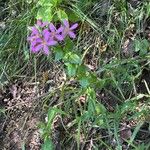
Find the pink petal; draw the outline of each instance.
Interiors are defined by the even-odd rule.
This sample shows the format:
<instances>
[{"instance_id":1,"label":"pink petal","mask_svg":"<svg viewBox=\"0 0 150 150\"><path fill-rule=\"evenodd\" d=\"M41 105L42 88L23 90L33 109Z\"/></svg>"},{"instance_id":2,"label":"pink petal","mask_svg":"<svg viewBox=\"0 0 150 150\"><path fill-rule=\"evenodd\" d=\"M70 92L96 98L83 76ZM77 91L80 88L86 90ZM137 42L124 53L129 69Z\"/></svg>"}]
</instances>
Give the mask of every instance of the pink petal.
<instances>
[{"instance_id":1,"label":"pink petal","mask_svg":"<svg viewBox=\"0 0 150 150\"><path fill-rule=\"evenodd\" d=\"M42 22L42 20L40 19L38 20L37 21L37 26L41 27L42 28L48 25L48 22L44 21L46 22Z\"/></svg>"},{"instance_id":2,"label":"pink petal","mask_svg":"<svg viewBox=\"0 0 150 150\"><path fill-rule=\"evenodd\" d=\"M27 41L32 41L33 40L35 36L29 36L28 38L27 36Z\"/></svg>"},{"instance_id":3,"label":"pink petal","mask_svg":"<svg viewBox=\"0 0 150 150\"><path fill-rule=\"evenodd\" d=\"M47 32L49 32L49 30L47 29L45 29L41 32L44 34Z\"/></svg>"},{"instance_id":4,"label":"pink petal","mask_svg":"<svg viewBox=\"0 0 150 150\"><path fill-rule=\"evenodd\" d=\"M31 36L26 39L31 41L29 42L36 41L34 40L41 42L42 42L41 38L37 35L33 35L35 36Z\"/></svg>"},{"instance_id":5,"label":"pink petal","mask_svg":"<svg viewBox=\"0 0 150 150\"><path fill-rule=\"evenodd\" d=\"M42 46L44 45L40 44L36 46L33 46L31 47L31 51L34 53L38 52L44 47Z\"/></svg>"},{"instance_id":6,"label":"pink petal","mask_svg":"<svg viewBox=\"0 0 150 150\"><path fill-rule=\"evenodd\" d=\"M32 31L31 36L34 35L40 34L39 33L39 31L36 27L32 27Z\"/></svg>"},{"instance_id":7,"label":"pink petal","mask_svg":"<svg viewBox=\"0 0 150 150\"><path fill-rule=\"evenodd\" d=\"M47 43L48 46L53 46L57 44L57 41L51 40L50 39Z\"/></svg>"},{"instance_id":8,"label":"pink petal","mask_svg":"<svg viewBox=\"0 0 150 150\"><path fill-rule=\"evenodd\" d=\"M69 36L72 38L76 38L75 32L74 34L71 30L69 33L68 31Z\"/></svg>"},{"instance_id":9,"label":"pink petal","mask_svg":"<svg viewBox=\"0 0 150 150\"><path fill-rule=\"evenodd\" d=\"M60 41L64 40L64 36L62 35L58 35L60 34L56 35L55 34L56 39Z\"/></svg>"},{"instance_id":10,"label":"pink petal","mask_svg":"<svg viewBox=\"0 0 150 150\"><path fill-rule=\"evenodd\" d=\"M37 43L36 39L35 41L34 39L31 43L31 46L35 46Z\"/></svg>"},{"instance_id":11,"label":"pink petal","mask_svg":"<svg viewBox=\"0 0 150 150\"><path fill-rule=\"evenodd\" d=\"M50 23L49 27L52 32L55 32L56 31L56 27L51 23Z\"/></svg>"},{"instance_id":12,"label":"pink petal","mask_svg":"<svg viewBox=\"0 0 150 150\"><path fill-rule=\"evenodd\" d=\"M69 28L69 22L66 20L63 21L63 22L65 26Z\"/></svg>"},{"instance_id":13,"label":"pink petal","mask_svg":"<svg viewBox=\"0 0 150 150\"><path fill-rule=\"evenodd\" d=\"M44 41L40 38L38 38L34 40L36 41L34 42L38 43L42 43Z\"/></svg>"},{"instance_id":14,"label":"pink petal","mask_svg":"<svg viewBox=\"0 0 150 150\"><path fill-rule=\"evenodd\" d=\"M44 29L46 30L43 30L42 34L43 34L45 40L47 41L50 37L50 31L49 33L48 29Z\"/></svg>"},{"instance_id":15,"label":"pink petal","mask_svg":"<svg viewBox=\"0 0 150 150\"><path fill-rule=\"evenodd\" d=\"M63 32L64 28L62 25L61 28L60 26L56 32L56 33L60 33Z\"/></svg>"},{"instance_id":16,"label":"pink petal","mask_svg":"<svg viewBox=\"0 0 150 150\"><path fill-rule=\"evenodd\" d=\"M42 28L48 25L48 22L46 21L44 22L43 23L41 27L42 27Z\"/></svg>"},{"instance_id":17,"label":"pink petal","mask_svg":"<svg viewBox=\"0 0 150 150\"><path fill-rule=\"evenodd\" d=\"M49 54L49 50L48 46L45 45L43 48L44 54L48 55Z\"/></svg>"},{"instance_id":18,"label":"pink petal","mask_svg":"<svg viewBox=\"0 0 150 150\"><path fill-rule=\"evenodd\" d=\"M69 28L72 30L73 30L77 28L78 26L78 24L76 23Z\"/></svg>"},{"instance_id":19,"label":"pink petal","mask_svg":"<svg viewBox=\"0 0 150 150\"><path fill-rule=\"evenodd\" d=\"M37 24L40 28L42 24L42 20L40 19L37 20Z\"/></svg>"},{"instance_id":20,"label":"pink petal","mask_svg":"<svg viewBox=\"0 0 150 150\"><path fill-rule=\"evenodd\" d=\"M31 47L33 47L33 48L40 44L41 45L42 45L41 41L39 41L38 39L36 40L31 41Z\"/></svg>"}]
</instances>

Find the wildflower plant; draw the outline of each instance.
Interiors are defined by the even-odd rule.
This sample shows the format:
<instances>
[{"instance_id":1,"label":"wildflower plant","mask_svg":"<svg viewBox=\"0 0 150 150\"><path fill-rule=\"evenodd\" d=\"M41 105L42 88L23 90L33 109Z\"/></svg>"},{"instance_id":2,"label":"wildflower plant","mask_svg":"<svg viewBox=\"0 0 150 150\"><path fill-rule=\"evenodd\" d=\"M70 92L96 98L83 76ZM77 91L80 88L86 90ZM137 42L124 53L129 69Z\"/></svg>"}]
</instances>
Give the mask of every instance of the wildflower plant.
<instances>
[{"instance_id":1,"label":"wildflower plant","mask_svg":"<svg viewBox=\"0 0 150 150\"><path fill-rule=\"evenodd\" d=\"M79 26L78 23L71 24L69 20L68 15L63 10L59 9L55 9L60 2L61 1L54 0L51 4L46 0L40 0L39 4L44 6L39 10L37 19L38 18L37 22L35 26L31 27L31 33L28 38L28 40L30 44L30 51L33 53L42 53L46 55L47 56L49 56L51 50L52 51L53 51L55 55L55 60L61 60L64 62L67 72L67 74L68 78L72 77L76 80L78 81L81 86L81 92L83 95L87 95L88 105L88 111L83 113L83 116L81 116L81 120L84 121L83 117L89 120L92 119L93 121L93 117L100 108L100 111L103 107L100 104L96 102L96 94L94 89L96 85L103 85L104 81L97 78L95 74L88 70L88 69L84 64L82 61L83 56L79 54L75 53L77 52L72 49L74 49L74 45L73 40L77 37L76 33ZM41 14L42 9L47 9L48 6L51 10L50 12L56 11L53 15L49 13L48 14L42 13ZM44 143L46 146L47 142L52 140L49 138L49 133L45 133L48 134L48 135L44 137ZM56 20L51 17L56 15L55 14L57 14L59 19L59 23L58 21L53 21ZM50 114L49 115L49 116L53 116L53 119L57 113L58 112ZM44 17L50 15L52 15L49 17L44 18Z\"/></svg>"},{"instance_id":2,"label":"wildflower plant","mask_svg":"<svg viewBox=\"0 0 150 150\"><path fill-rule=\"evenodd\" d=\"M76 36L74 32L74 31L78 26L77 22L70 27L69 26L69 22L66 20L64 20L62 25L58 28L57 29L53 23L42 22L41 20L37 20L37 24L33 27L31 29L31 34L28 38L28 40L30 43L30 48L31 52L36 53L41 52L47 55L49 54L49 48L56 45L62 41L64 41L67 36L69 36L71 38L75 38Z\"/></svg>"}]
</instances>

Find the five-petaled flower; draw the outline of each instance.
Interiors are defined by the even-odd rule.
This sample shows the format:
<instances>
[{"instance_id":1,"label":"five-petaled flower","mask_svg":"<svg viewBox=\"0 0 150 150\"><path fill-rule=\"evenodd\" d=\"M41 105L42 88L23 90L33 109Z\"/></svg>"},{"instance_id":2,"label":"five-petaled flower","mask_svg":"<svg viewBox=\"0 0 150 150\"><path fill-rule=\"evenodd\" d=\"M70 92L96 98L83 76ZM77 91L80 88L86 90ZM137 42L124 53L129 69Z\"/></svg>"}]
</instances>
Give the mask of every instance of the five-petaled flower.
<instances>
[{"instance_id":1,"label":"five-petaled flower","mask_svg":"<svg viewBox=\"0 0 150 150\"><path fill-rule=\"evenodd\" d=\"M49 46L53 46L57 44L57 41L53 40L50 36L50 34L47 29L46 29L42 31L42 37L40 37L34 40L31 44L31 51L35 53L39 52L42 48L44 54L48 55L49 53Z\"/></svg>"},{"instance_id":2,"label":"five-petaled flower","mask_svg":"<svg viewBox=\"0 0 150 150\"><path fill-rule=\"evenodd\" d=\"M70 28L69 22L66 20L63 21L64 27L63 35L65 36L69 35L70 38L76 38L76 36L73 30L77 28L78 26L78 24L77 23L73 24Z\"/></svg>"}]
</instances>

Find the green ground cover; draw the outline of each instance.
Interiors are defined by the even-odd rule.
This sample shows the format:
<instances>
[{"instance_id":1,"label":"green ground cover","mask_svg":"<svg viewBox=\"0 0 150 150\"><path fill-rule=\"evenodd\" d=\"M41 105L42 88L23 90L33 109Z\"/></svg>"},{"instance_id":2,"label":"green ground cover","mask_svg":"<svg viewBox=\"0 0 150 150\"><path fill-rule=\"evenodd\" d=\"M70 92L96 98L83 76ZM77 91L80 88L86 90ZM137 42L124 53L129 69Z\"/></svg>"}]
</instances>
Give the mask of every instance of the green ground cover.
<instances>
[{"instance_id":1,"label":"green ground cover","mask_svg":"<svg viewBox=\"0 0 150 150\"><path fill-rule=\"evenodd\" d=\"M40 0L36 1L32 0L10 0L6 1L0 0L1 15L0 16L0 122L1 128L0 133L1 149L27 149L40 150L38 149L51 150L55 149L74 150L109 150L113 149L120 150L150 150L150 46L150 2L147 0L66 0ZM53 23L56 27L65 26L64 20L68 20L70 27L69 32L73 32L76 36L65 33L63 40L57 41L56 45L49 47L49 53L44 54L41 48L38 53L33 53L34 49L39 43L32 47L33 37L31 41L27 40L33 31L32 27L34 26L39 18L44 22ZM71 31L70 30L76 23L79 25ZM44 28L39 27L40 35Z\"/></svg>"}]
</instances>

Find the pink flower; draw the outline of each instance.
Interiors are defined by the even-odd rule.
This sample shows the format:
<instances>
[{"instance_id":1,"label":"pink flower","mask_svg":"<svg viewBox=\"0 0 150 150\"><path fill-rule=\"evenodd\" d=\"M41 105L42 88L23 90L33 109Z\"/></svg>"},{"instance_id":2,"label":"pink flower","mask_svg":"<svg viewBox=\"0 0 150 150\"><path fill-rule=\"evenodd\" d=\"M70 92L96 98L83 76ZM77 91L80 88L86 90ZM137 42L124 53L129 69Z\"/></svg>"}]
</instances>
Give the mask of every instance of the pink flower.
<instances>
[{"instance_id":1,"label":"pink flower","mask_svg":"<svg viewBox=\"0 0 150 150\"><path fill-rule=\"evenodd\" d=\"M46 29L42 31L42 37L40 37L31 42L31 51L34 53L36 53L40 51L41 50L42 50L44 54L48 55L49 53L49 46L53 46L57 44L57 41L53 40L50 36L50 32Z\"/></svg>"},{"instance_id":2,"label":"pink flower","mask_svg":"<svg viewBox=\"0 0 150 150\"><path fill-rule=\"evenodd\" d=\"M58 41L62 41L64 38L62 34L62 33L64 29L62 26L57 29L56 28L53 23L50 23L49 28L51 32L50 31L50 35L53 39L57 39Z\"/></svg>"},{"instance_id":3,"label":"pink flower","mask_svg":"<svg viewBox=\"0 0 150 150\"><path fill-rule=\"evenodd\" d=\"M63 35L65 36L69 35L70 38L76 38L76 36L73 30L77 28L78 26L78 24L77 23L73 24L70 28L69 22L66 20L63 21L64 27Z\"/></svg>"}]
</instances>

